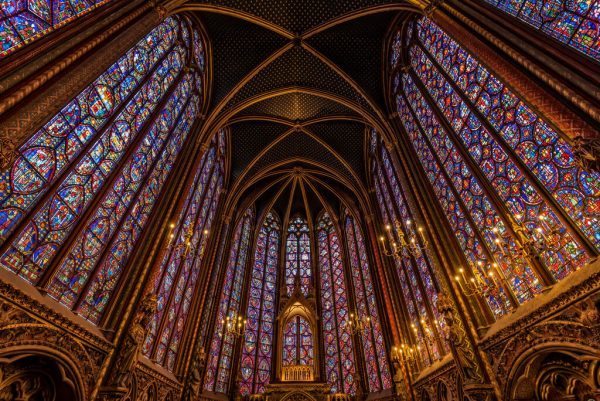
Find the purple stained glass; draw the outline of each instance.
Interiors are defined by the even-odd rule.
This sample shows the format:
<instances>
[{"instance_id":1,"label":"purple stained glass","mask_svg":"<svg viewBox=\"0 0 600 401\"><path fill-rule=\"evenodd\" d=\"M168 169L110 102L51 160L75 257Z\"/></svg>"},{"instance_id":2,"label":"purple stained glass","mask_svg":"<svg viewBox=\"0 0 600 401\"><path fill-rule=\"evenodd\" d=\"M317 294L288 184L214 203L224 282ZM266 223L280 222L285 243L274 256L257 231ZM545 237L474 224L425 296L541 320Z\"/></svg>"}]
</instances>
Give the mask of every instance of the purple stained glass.
<instances>
[{"instance_id":1,"label":"purple stained glass","mask_svg":"<svg viewBox=\"0 0 600 401\"><path fill-rule=\"evenodd\" d=\"M110 117L116 114L121 106L139 91L144 77L156 70L165 60L165 56L170 53L175 43L180 24L175 18L168 18L131 49L77 96L18 149L18 157L10 168L0 174L0 239L4 240L12 233L46 192L51 184L58 180L82 151L90 147L94 140L105 127Z\"/></svg>"},{"instance_id":2,"label":"purple stained glass","mask_svg":"<svg viewBox=\"0 0 600 401\"><path fill-rule=\"evenodd\" d=\"M249 290L246 331L244 337L240 370L241 375L240 392L243 395L262 393L265 385L269 383L273 349L273 328L275 320L275 309L276 283L281 232L279 218L274 213L268 213L258 235L255 250L254 263Z\"/></svg>"},{"instance_id":3,"label":"purple stained glass","mask_svg":"<svg viewBox=\"0 0 600 401\"><path fill-rule=\"evenodd\" d=\"M307 366L313 366L314 360L314 342L312 330L310 323L302 316L294 315L285 323L283 336L282 353L282 366L296 366L300 365Z\"/></svg>"},{"instance_id":4,"label":"purple stained glass","mask_svg":"<svg viewBox=\"0 0 600 401\"><path fill-rule=\"evenodd\" d=\"M575 241L534 185L530 182L512 157L508 147L540 181L592 242L598 245L600 238L600 223L598 219L600 208L599 188L590 185L591 181L598 182L597 174L584 172L577 166L571 150L545 122L540 119L506 87L429 20L425 19L419 21L418 39L423 43L423 48L416 46L411 47L412 62L414 69L462 142L496 191L516 218L532 236L539 236L538 229L544 233L538 240L545 242L548 249L541 255L544 263L557 279L561 279L587 262L583 247ZM482 114L495 132L489 132L473 108ZM447 81L430 57L434 58L452 81ZM461 98L451 83L466 94ZM496 139L494 133L500 136L501 140Z\"/></svg>"},{"instance_id":5,"label":"purple stained glass","mask_svg":"<svg viewBox=\"0 0 600 401\"><path fill-rule=\"evenodd\" d=\"M370 316L371 327L362 338L363 351L367 370L367 380L369 387L369 392L376 392L391 388L392 382L390 371L387 360L386 347L384 340L371 273L361 229L357 225L353 217L347 211L345 221L345 230L349 255L350 267L353 283L358 319L365 319Z\"/></svg>"},{"instance_id":6,"label":"purple stained glass","mask_svg":"<svg viewBox=\"0 0 600 401\"><path fill-rule=\"evenodd\" d=\"M532 27L570 46L595 60L600 61L600 2L596 0L484 0L489 4L517 18Z\"/></svg>"},{"instance_id":7,"label":"purple stained glass","mask_svg":"<svg viewBox=\"0 0 600 401\"><path fill-rule=\"evenodd\" d=\"M220 146L215 139L200 161L193 182L180 208L178 217L169 234L169 244L154 270L154 287L158 300L158 307L142 350L144 354L170 370L174 368L177 353L201 267L219 200L219 196L223 181L223 173L216 149Z\"/></svg>"},{"instance_id":8,"label":"purple stained glass","mask_svg":"<svg viewBox=\"0 0 600 401\"><path fill-rule=\"evenodd\" d=\"M234 337L224 329L226 318L235 319L240 315L240 307L244 276L244 271L250 244L250 234L254 217L252 209L248 209L236 227L228 259L226 263L225 277L217 312L215 329L212 339L207 364L207 371L204 386L205 390L221 393L227 393L231 374Z\"/></svg>"},{"instance_id":9,"label":"purple stained glass","mask_svg":"<svg viewBox=\"0 0 600 401\"><path fill-rule=\"evenodd\" d=\"M310 240L308 233L309 231L307 221L301 217L296 217L291 220L288 229L288 233L286 243L286 274L285 278L287 291L288 295L291 295L294 289L294 283L296 275L300 278L301 290L304 295L308 295L312 283L311 258Z\"/></svg>"},{"instance_id":10,"label":"purple stained glass","mask_svg":"<svg viewBox=\"0 0 600 401\"><path fill-rule=\"evenodd\" d=\"M107 0L94 1L78 0L65 1L61 0L5 0L0 3L0 60L20 48L50 33L76 19L111 1Z\"/></svg>"},{"instance_id":11,"label":"purple stained glass","mask_svg":"<svg viewBox=\"0 0 600 401\"><path fill-rule=\"evenodd\" d=\"M421 127L413 117L414 104L412 111L408 105L400 94L397 98L398 111L410 139L436 195L444 211L474 275L478 275L481 280L487 280L482 267L490 265L489 258L483 245L456 196L436 158L428 145L422 132ZM507 296L489 283L486 292L486 299L493 313L499 317L509 310L510 304ZM404 76L403 80L408 99L416 99L419 94L409 76ZM425 108L416 110L423 113L429 109Z\"/></svg>"},{"instance_id":12,"label":"purple stained glass","mask_svg":"<svg viewBox=\"0 0 600 401\"><path fill-rule=\"evenodd\" d=\"M319 265L321 287L322 334L324 342L326 375L332 393L344 393L353 395L357 392L354 377L356 372L353 349L352 335L348 327L349 316L347 291L342 258L342 251L339 238L332 221L327 213L323 212L319 220L317 229Z\"/></svg>"}]
</instances>

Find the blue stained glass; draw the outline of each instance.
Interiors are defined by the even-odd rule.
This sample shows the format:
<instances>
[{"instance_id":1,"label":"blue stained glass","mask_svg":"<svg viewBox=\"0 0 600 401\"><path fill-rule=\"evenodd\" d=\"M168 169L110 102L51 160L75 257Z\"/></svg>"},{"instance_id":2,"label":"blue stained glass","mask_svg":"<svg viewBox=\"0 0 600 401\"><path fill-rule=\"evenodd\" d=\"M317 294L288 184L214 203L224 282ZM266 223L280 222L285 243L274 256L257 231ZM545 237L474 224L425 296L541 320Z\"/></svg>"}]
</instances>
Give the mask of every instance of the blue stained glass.
<instances>
[{"instance_id":1,"label":"blue stained glass","mask_svg":"<svg viewBox=\"0 0 600 401\"><path fill-rule=\"evenodd\" d=\"M205 390L226 393L229 383L232 366L231 362L234 339L230 333L224 332L224 326L226 317L234 319L240 315L240 305L245 263L249 251L250 241L250 232L252 228L252 222L254 218L252 209L248 209L234 230L234 236L226 266L224 283L217 312L215 329L213 336L207 361L207 371L204 386Z\"/></svg>"},{"instance_id":2,"label":"blue stained glass","mask_svg":"<svg viewBox=\"0 0 600 401\"><path fill-rule=\"evenodd\" d=\"M595 173L584 172L577 166L571 149L555 132L505 86L427 18L419 21L419 39L436 60L479 111L484 115L498 134L556 199L563 209L592 241L597 244L600 238L600 224L598 220L598 210L600 189L586 185ZM544 240L550 248L542 254L542 259L554 276L559 280L586 263L588 259L581 245L577 244L553 211L523 174L503 146L486 128L440 73L420 47L415 46L410 50L415 70L477 163L515 216L527 227L532 227L534 237L537 226L545 232ZM554 257L555 252L562 255L558 258ZM545 219L540 223L539 216ZM447 107L450 103L456 106Z\"/></svg>"},{"instance_id":3,"label":"blue stained glass","mask_svg":"<svg viewBox=\"0 0 600 401\"><path fill-rule=\"evenodd\" d=\"M484 0L489 4L508 13L538 30L574 48L593 59L600 60L600 3L596 0Z\"/></svg>"},{"instance_id":4,"label":"blue stained glass","mask_svg":"<svg viewBox=\"0 0 600 401\"><path fill-rule=\"evenodd\" d=\"M135 54L144 54L148 61L148 66L157 66L174 44L179 25L176 19L169 18L150 33L69 103L40 130L18 149L19 157L9 168L10 174L0 174L0 211L9 208L18 208L21 212L13 215L11 220L5 222L0 233L0 239L5 240L17 227L26 215L47 191L51 184L61 177L64 172L81 152L92 144L92 140L104 126L116 111L116 105L121 104L134 94L136 89L141 83L146 71L136 72ZM127 91L118 91L120 82L131 82ZM99 89L102 94L103 101L97 101ZM84 163L90 159L84 158Z\"/></svg>"},{"instance_id":5,"label":"blue stained glass","mask_svg":"<svg viewBox=\"0 0 600 401\"><path fill-rule=\"evenodd\" d=\"M268 213L258 235L255 250L254 263L249 291L249 298L247 312L248 321L244 338L240 370L242 378L240 385L240 393L245 396L251 394L263 393L265 385L269 383L273 349L273 324L276 318L274 301L276 294L276 282L281 232L280 221L274 213Z\"/></svg>"}]
</instances>

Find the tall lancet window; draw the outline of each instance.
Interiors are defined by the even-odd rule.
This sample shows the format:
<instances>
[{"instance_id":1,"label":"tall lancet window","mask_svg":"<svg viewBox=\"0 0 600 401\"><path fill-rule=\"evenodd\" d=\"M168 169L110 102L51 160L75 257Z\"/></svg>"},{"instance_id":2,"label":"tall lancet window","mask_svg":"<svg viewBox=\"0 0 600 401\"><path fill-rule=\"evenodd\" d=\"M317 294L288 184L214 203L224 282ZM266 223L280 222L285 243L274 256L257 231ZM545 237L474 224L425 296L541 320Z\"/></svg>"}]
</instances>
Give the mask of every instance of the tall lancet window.
<instances>
[{"instance_id":1,"label":"tall lancet window","mask_svg":"<svg viewBox=\"0 0 600 401\"><path fill-rule=\"evenodd\" d=\"M595 59L600 61L600 5L599 1L581 0L485 0L489 4L515 17L529 25Z\"/></svg>"},{"instance_id":2,"label":"tall lancet window","mask_svg":"<svg viewBox=\"0 0 600 401\"><path fill-rule=\"evenodd\" d=\"M401 293L410 317L412 328L421 351L421 360L423 364L428 365L439 359L447 351L443 348L445 343L440 335L443 322L437 310L436 304L439 290L433 268L432 261L425 251L411 251L404 247L401 254L393 257L401 287ZM387 149L383 145L377 133L373 129L372 133L371 164L373 181L378 202L384 223L390 229L385 231L390 243L400 243L399 233L410 236L406 241L415 240L419 246L423 246L423 237L415 223L409 203Z\"/></svg>"},{"instance_id":3,"label":"tall lancet window","mask_svg":"<svg viewBox=\"0 0 600 401\"><path fill-rule=\"evenodd\" d=\"M298 216L292 219L288 227L288 233L286 243L286 282L287 294L290 296L294 289L294 284L296 275L300 278L301 290L304 295L308 295L311 285L312 270L311 269L311 256L309 230L307 222L304 218Z\"/></svg>"},{"instance_id":4,"label":"tall lancet window","mask_svg":"<svg viewBox=\"0 0 600 401\"><path fill-rule=\"evenodd\" d=\"M224 170L224 155L220 150L220 143L225 141L222 131L213 140L209 149L203 156L183 203L181 204L176 222L172 226L169 236L169 244L163 251L160 260L153 273L153 290L158 300L158 306L142 351L146 356L173 371L175 360L202 265L203 258L215 213L219 202Z\"/></svg>"},{"instance_id":5,"label":"tall lancet window","mask_svg":"<svg viewBox=\"0 0 600 401\"><path fill-rule=\"evenodd\" d=\"M324 342L326 375L327 381L331 386L333 393L355 394L356 388L354 377L356 371L353 350L352 337L348 325L349 314L347 289L342 258L342 251L338 234L328 213L324 211L318 220L317 227L317 234L320 280L323 336Z\"/></svg>"},{"instance_id":6,"label":"tall lancet window","mask_svg":"<svg viewBox=\"0 0 600 401\"><path fill-rule=\"evenodd\" d=\"M141 236L182 149L198 112L203 84L204 51L200 37L185 18L169 17L79 94L18 149L18 157L0 176L0 265L39 287L45 288L49 295L94 323L99 322Z\"/></svg>"},{"instance_id":7,"label":"tall lancet window","mask_svg":"<svg viewBox=\"0 0 600 401\"><path fill-rule=\"evenodd\" d=\"M434 192L438 198L465 256L467 266L475 278L485 286L486 300L496 317L505 314L510 308L528 300L541 291L542 286L563 278L590 261L590 251L600 246L600 174L583 171L578 165L572 150L555 129L541 118L508 87L427 18L423 18L412 25L408 43L397 43L394 52L406 46L411 68L394 76L394 88L399 116Z\"/></svg>"},{"instance_id":8,"label":"tall lancet window","mask_svg":"<svg viewBox=\"0 0 600 401\"><path fill-rule=\"evenodd\" d=\"M256 243L252 273L249 291L247 315L247 323L242 352L241 367L242 380L240 386L241 395L255 394L264 392L264 386L269 383L270 379L273 349L273 333L275 318L276 281L278 268L281 232L280 222L276 214L271 212L267 214L264 222L261 227Z\"/></svg>"},{"instance_id":9,"label":"tall lancet window","mask_svg":"<svg viewBox=\"0 0 600 401\"><path fill-rule=\"evenodd\" d=\"M217 312L215 327L208 357L206 378L204 386L206 390L221 393L228 393L231 376L234 340L234 335L226 331L226 319L235 320L242 315L240 310L246 262L249 251L254 215L253 209L248 209L235 228L224 278L220 301Z\"/></svg>"},{"instance_id":10,"label":"tall lancet window","mask_svg":"<svg viewBox=\"0 0 600 401\"><path fill-rule=\"evenodd\" d=\"M314 342L313 335L310 323L304 316L293 316L286 324L284 328L283 338L282 361L282 366L295 366L299 365L306 366L313 366L314 356Z\"/></svg>"},{"instance_id":11,"label":"tall lancet window","mask_svg":"<svg viewBox=\"0 0 600 401\"><path fill-rule=\"evenodd\" d=\"M391 388L392 382L386 354L386 348L379 316L374 286L363 237L360 227L355 221L354 217L346 211L345 224L345 231L350 261L350 268L352 276L358 318L362 320L371 318L371 324L367 331L361 334L365 362L367 371L367 380L370 392L376 392Z\"/></svg>"},{"instance_id":12,"label":"tall lancet window","mask_svg":"<svg viewBox=\"0 0 600 401\"><path fill-rule=\"evenodd\" d=\"M9 54L41 37L107 3L112 0L73 0L69 1L59 0L14 0L12 1L1 1L0 6L0 61Z\"/></svg>"}]
</instances>

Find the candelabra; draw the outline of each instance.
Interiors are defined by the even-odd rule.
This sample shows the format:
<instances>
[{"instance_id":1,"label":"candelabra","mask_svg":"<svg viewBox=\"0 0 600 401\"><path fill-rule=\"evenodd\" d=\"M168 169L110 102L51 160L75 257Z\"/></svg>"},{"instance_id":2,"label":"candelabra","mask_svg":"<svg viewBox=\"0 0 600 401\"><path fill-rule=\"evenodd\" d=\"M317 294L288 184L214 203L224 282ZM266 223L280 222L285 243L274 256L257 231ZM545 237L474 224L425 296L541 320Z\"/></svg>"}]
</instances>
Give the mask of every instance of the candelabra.
<instances>
[{"instance_id":1,"label":"candelabra","mask_svg":"<svg viewBox=\"0 0 600 401\"><path fill-rule=\"evenodd\" d=\"M393 227L394 231L392 231L392 226L388 224L385 228L388 233L389 239L391 246L387 245L385 236L381 236L380 239L382 243L384 254L389 257L393 257L402 256L402 253L406 250L412 255L416 257L420 256L428 247L428 242L425 236L424 229L420 226L416 229L420 237L420 243L413 230L408 229L409 235L407 240L398 220L395 220ZM411 220L406 220L406 227L410 227L412 223ZM396 235L399 241L398 243L392 240Z\"/></svg>"},{"instance_id":2,"label":"candelabra","mask_svg":"<svg viewBox=\"0 0 600 401\"><path fill-rule=\"evenodd\" d=\"M357 335L355 334L361 335L370 329L371 325L371 318L367 316L363 317L364 318L359 318L357 314L354 313L350 313L349 320L347 321L347 325L352 335Z\"/></svg>"},{"instance_id":3,"label":"candelabra","mask_svg":"<svg viewBox=\"0 0 600 401\"><path fill-rule=\"evenodd\" d=\"M189 226L191 227L183 234L183 240L175 245L172 250L174 254L181 251L181 258L184 259L188 257L190 252L192 243L193 231L193 226ZM171 223L169 226L170 233L168 237L168 241L166 245L163 249L163 251L168 251L174 241L175 237L174 228L175 230L175 224ZM201 245L199 251L194 257L194 259L202 259L204 252L204 248L202 238L197 242ZM203 236L207 236L209 232L206 228L202 233Z\"/></svg>"},{"instance_id":4,"label":"candelabra","mask_svg":"<svg viewBox=\"0 0 600 401\"><path fill-rule=\"evenodd\" d=\"M480 274L475 275L468 280L465 275L465 271L462 267L458 269L460 276L455 274L454 278L464 295L471 297L476 295L483 296L490 291L499 287L498 278L491 268L486 273L480 273L489 279L485 281ZM481 268L483 262L479 261L477 265ZM496 269L500 271L502 269Z\"/></svg>"},{"instance_id":5,"label":"candelabra","mask_svg":"<svg viewBox=\"0 0 600 401\"><path fill-rule=\"evenodd\" d=\"M393 346L391 354L391 359L393 363L404 364L410 369L412 368L412 364L417 363L418 355L420 351L420 346L417 345L412 347L409 345L403 343L398 346Z\"/></svg>"},{"instance_id":6,"label":"candelabra","mask_svg":"<svg viewBox=\"0 0 600 401\"><path fill-rule=\"evenodd\" d=\"M221 322L223 326L223 332L236 338L242 336L245 332L247 320L240 315L236 315L235 313L231 316L226 316Z\"/></svg>"}]
</instances>

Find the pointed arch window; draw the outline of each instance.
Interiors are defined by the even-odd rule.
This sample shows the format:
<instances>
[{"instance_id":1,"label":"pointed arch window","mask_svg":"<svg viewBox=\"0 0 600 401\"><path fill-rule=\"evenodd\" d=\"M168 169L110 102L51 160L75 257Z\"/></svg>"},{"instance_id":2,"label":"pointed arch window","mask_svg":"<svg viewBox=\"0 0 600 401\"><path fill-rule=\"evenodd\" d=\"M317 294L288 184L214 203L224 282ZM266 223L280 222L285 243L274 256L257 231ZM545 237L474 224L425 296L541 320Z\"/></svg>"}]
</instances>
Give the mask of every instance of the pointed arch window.
<instances>
[{"instance_id":1,"label":"pointed arch window","mask_svg":"<svg viewBox=\"0 0 600 401\"><path fill-rule=\"evenodd\" d=\"M301 290L305 297L309 293L312 281L311 256L310 241L308 223L304 218L298 216L292 219L288 227L288 231L286 243L286 282L287 294L291 295L294 289L294 281L296 276L300 277Z\"/></svg>"},{"instance_id":2,"label":"pointed arch window","mask_svg":"<svg viewBox=\"0 0 600 401\"><path fill-rule=\"evenodd\" d=\"M220 393L227 393L231 378L234 338L232 334L226 332L224 328L226 317L235 319L240 315L240 311L246 261L249 251L254 215L253 209L248 209L240 220L236 227L231 245L230 251L224 278L220 301L217 312L216 322L208 358L204 388L208 391L212 391Z\"/></svg>"},{"instance_id":3,"label":"pointed arch window","mask_svg":"<svg viewBox=\"0 0 600 401\"><path fill-rule=\"evenodd\" d=\"M258 235L256 243L253 270L249 290L247 317L247 323L242 352L240 391L242 395L264 393L264 386L270 382L273 350L273 331L275 319L275 307L276 285L280 248L281 228L279 219L276 214L269 212L266 217Z\"/></svg>"},{"instance_id":4,"label":"pointed arch window","mask_svg":"<svg viewBox=\"0 0 600 401\"><path fill-rule=\"evenodd\" d=\"M395 74L394 81L398 114L434 192L437 196L466 258L467 263L473 275L490 285L490 270L505 278L503 286L487 292L486 298L492 312L498 317L507 312L513 306L526 301L541 291L543 284L564 278L590 260L588 249L597 248L600 243L600 187L599 174L583 171L577 163L572 150L555 129L538 116L504 84L430 20L423 18L412 25L415 31L409 43L410 69Z\"/></svg>"},{"instance_id":5,"label":"pointed arch window","mask_svg":"<svg viewBox=\"0 0 600 401\"><path fill-rule=\"evenodd\" d=\"M314 356L314 339L310 323L305 317L297 315L287 321L284 329L283 338L282 361L282 366L313 366Z\"/></svg>"},{"instance_id":6,"label":"pointed arch window","mask_svg":"<svg viewBox=\"0 0 600 401\"><path fill-rule=\"evenodd\" d=\"M0 61L9 54L71 22L111 1L112 0L74 0L70 1L58 0L11 0L0 3Z\"/></svg>"},{"instance_id":7,"label":"pointed arch window","mask_svg":"<svg viewBox=\"0 0 600 401\"><path fill-rule=\"evenodd\" d=\"M437 302L439 287L433 268L433 262L426 252L420 252L415 255L410 254L408 250L404 249L400 258L393 258L402 290L403 299L411 320L411 327L415 335L419 347L422 351L421 362L425 365L429 365L442 357L446 353L445 342L441 337L444 322L437 309ZM399 178L388 151L382 143L377 132L373 129L372 134L371 161L372 177L378 202L383 219L384 224L392 229L385 231L391 243L399 243L400 240L397 236L400 230L420 242L421 238L417 233L418 228L413 217L413 209L409 207L409 201L400 183Z\"/></svg>"},{"instance_id":8,"label":"pointed arch window","mask_svg":"<svg viewBox=\"0 0 600 401\"><path fill-rule=\"evenodd\" d=\"M485 2L509 14L532 27L600 62L600 3L595 1L545 0L485 0Z\"/></svg>"},{"instance_id":9,"label":"pointed arch window","mask_svg":"<svg viewBox=\"0 0 600 401\"><path fill-rule=\"evenodd\" d=\"M347 289L342 258L342 251L338 234L328 213L324 211L318 220L317 231L320 280L322 321L325 358L326 378L332 389L332 393L356 394L356 387L354 377L356 372L353 349L352 336L348 327L349 314Z\"/></svg>"},{"instance_id":10,"label":"pointed arch window","mask_svg":"<svg viewBox=\"0 0 600 401\"><path fill-rule=\"evenodd\" d=\"M157 294L158 306L144 345L143 354L170 370L173 370L179 346L201 269L206 248L218 204L223 183L224 165L224 156L220 151L220 142L225 140L223 135L216 135L207 151L201 159L196 174L183 203L180 208L178 217L169 235L169 243L153 273L153 291Z\"/></svg>"},{"instance_id":11,"label":"pointed arch window","mask_svg":"<svg viewBox=\"0 0 600 401\"><path fill-rule=\"evenodd\" d=\"M203 71L199 68L184 69L185 65L198 66L205 55L194 55L194 49L203 49L200 36L189 32L197 32L186 19L174 16L168 18L150 33L77 96L18 149L18 158L0 177L0 264L33 284L46 289L49 295L94 323L99 322L151 214L197 116L203 84Z\"/></svg>"},{"instance_id":12,"label":"pointed arch window","mask_svg":"<svg viewBox=\"0 0 600 401\"><path fill-rule=\"evenodd\" d=\"M378 310L376 296L362 233L360 226L356 224L354 217L346 210L345 225L345 231L350 261L350 271L351 269L358 319L371 318L371 325L368 331L361 336L366 367L369 392L377 392L391 388L392 382L386 354L386 348Z\"/></svg>"}]
</instances>

